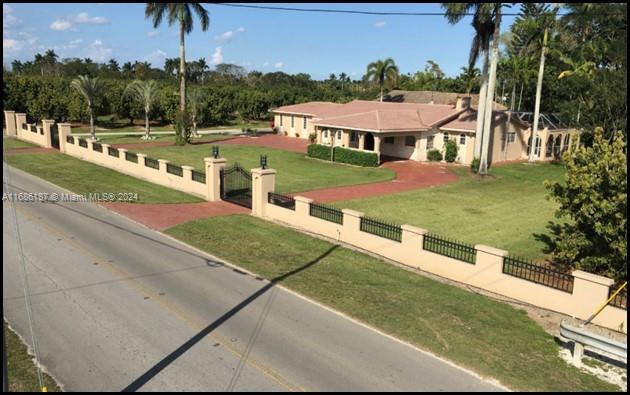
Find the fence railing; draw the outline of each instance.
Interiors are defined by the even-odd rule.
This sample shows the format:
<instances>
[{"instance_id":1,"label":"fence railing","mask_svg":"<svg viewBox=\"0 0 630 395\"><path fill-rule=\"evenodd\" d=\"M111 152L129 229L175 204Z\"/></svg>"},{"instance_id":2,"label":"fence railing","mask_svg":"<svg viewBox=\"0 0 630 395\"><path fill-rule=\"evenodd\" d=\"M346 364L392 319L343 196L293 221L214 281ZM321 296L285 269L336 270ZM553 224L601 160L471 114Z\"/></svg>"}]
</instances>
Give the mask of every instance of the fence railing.
<instances>
[{"instance_id":1,"label":"fence railing","mask_svg":"<svg viewBox=\"0 0 630 395\"><path fill-rule=\"evenodd\" d=\"M343 212L339 209L332 207L320 204L314 203L310 203L309 211L309 215L315 217L328 221L343 225Z\"/></svg>"},{"instance_id":2,"label":"fence railing","mask_svg":"<svg viewBox=\"0 0 630 395\"><path fill-rule=\"evenodd\" d=\"M621 308L627 310L627 285L623 290L618 293L609 303L609 305L610 305ZM610 289L608 297L610 298L610 297L620 286L620 284L614 284Z\"/></svg>"},{"instance_id":3,"label":"fence railing","mask_svg":"<svg viewBox=\"0 0 630 395\"><path fill-rule=\"evenodd\" d=\"M159 169L159 164L158 160L149 157L145 157L145 166L148 167L156 169Z\"/></svg>"},{"instance_id":4,"label":"fence railing","mask_svg":"<svg viewBox=\"0 0 630 395\"><path fill-rule=\"evenodd\" d=\"M399 242L403 241L402 240L402 229L400 225L386 222L374 218L366 217L361 217L360 224L360 230L364 232L369 233L385 238Z\"/></svg>"},{"instance_id":5,"label":"fence railing","mask_svg":"<svg viewBox=\"0 0 630 395\"><path fill-rule=\"evenodd\" d=\"M24 130L29 130L28 125L27 123L22 123L21 127L23 131Z\"/></svg>"},{"instance_id":6,"label":"fence railing","mask_svg":"<svg viewBox=\"0 0 630 395\"><path fill-rule=\"evenodd\" d=\"M108 147L108 153L110 156L119 157L119 152L117 148L113 147L109 146L111 147Z\"/></svg>"},{"instance_id":7,"label":"fence railing","mask_svg":"<svg viewBox=\"0 0 630 395\"><path fill-rule=\"evenodd\" d=\"M168 173L176 175L182 177L183 175L183 171L182 167L168 163L167 164L166 169Z\"/></svg>"},{"instance_id":8,"label":"fence railing","mask_svg":"<svg viewBox=\"0 0 630 395\"><path fill-rule=\"evenodd\" d=\"M82 148L87 148L88 145L86 140L84 139L79 138L78 140L79 144L79 146L84 147Z\"/></svg>"},{"instance_id":9,"label":"fence railing","mask_svg":"<svg viewBox=\"0 0 630 395\"><path fill-rule=\"evenodd\" d=\"M138 158L136 153L130 152L126 152L125 155L125 160L135 163L138 163Z\"/></svg>"},{"instance_id":10,"label":"fence railing","mask_svg":"<svg viewBox=\"0 0 630 395\"><path fill-rule=\"evenodd\" d=\"M102 149L102 145L99 143L94 142L93 145L93 151L101 152L103 151Z\"/></svg>"},{"instance_id":11,"label":"fence railing","mask_svg":"<svg viewBox=\"0 0 630 395\"><path fill-rule=\"evenodd\" d=\"M206 177L205 173L193 170L192 169L191 176L192 180L201 183L206 183Z\"/></svg>"},{"instance_id":12,"label":"fence railing","mask_svg":"<svg viewBox=\"0 0 630 395\"><path fill-rule=\"evenodd\" d=\"M74 137L70 135L67 135L66 138L66 142L70 144L74 144Z\"/></svg>"},{"instance_id":13,"label":"fence railing","mask_svg":"<svg viewBox=\"0 0 630 395\"><path fill-rule=\"evenodd\" d=\"M505 256L503 260L503 273L529 281L540 284L566 292L573 293L574 276L568 274L555 271L529 262L522 259Z\"/></svg>"},{"instance_id":14,"label":"fence railing","mask_svg":"<svg viewBox=\"0 0 630 395\"><path fill-rule=\"evenodd\" d=\"M476 251L477 251L473 245L446 238L433 234L425 234L423 240L423 244L422 248L425 250L465 262L475 264L476 258Z\"/></svg>"},{"instance_id":15,"label":"fence railing","mask_svg":"<svg viewBox=\"0 0 630 395\"><path fill-rule=\"evenodd\" d=\"M36 125L30 125L29 128L30 131L34 133L37 133L37 129Z\"/></svg>"},{"instance_id":16,"label":"fence railing","mask_svg":"<svg viewBox=\"0 0 630 395\"><path fill-rule=\"evenodd\" d=\"M293 197L283 195L274 193L269 191L268 196L268 203L292 210L295 210L295 201Z\"/></svg>"}]
</instances>

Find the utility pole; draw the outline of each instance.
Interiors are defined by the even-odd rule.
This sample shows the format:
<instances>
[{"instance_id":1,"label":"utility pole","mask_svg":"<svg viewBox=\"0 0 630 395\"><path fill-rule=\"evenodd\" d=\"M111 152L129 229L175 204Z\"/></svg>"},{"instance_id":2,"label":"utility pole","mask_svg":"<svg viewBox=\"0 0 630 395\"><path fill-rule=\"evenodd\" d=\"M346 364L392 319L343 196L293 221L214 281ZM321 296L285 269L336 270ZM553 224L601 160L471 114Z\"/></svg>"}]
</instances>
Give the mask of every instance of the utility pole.
<instances>
[{"instance_id":1,"label":"utility pole","mask_svg":"<svg viewBox=\"0 0 630 395\"><path fill-rule=\"evenodd\" d=\"M6 345L5 330L5 326L3 321L3 392L9 392L9 383L8 374L7 357Z\"/></svg>"}]
</instances>

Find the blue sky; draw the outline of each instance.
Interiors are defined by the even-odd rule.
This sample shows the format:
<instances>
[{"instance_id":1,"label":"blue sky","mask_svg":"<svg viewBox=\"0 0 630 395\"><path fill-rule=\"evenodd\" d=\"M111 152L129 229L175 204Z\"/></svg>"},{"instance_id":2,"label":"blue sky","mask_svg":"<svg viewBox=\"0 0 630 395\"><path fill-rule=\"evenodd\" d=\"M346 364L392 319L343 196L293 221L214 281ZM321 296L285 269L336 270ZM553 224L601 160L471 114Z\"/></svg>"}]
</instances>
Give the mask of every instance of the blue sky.
<instances>
[{"instance_id":1,"label":"blue sky","mask_svg":"<svg viewBox=\"0 0 630 395\"><path fill-rule=\"evenodd\" d=\"M457 25L449 25L442 16L382 16L274 11L229 7L205 3L205 7L210 13L210 29L204 33L198 26L198 19L192 33L186 37L186 59L204 58L211 67L220 62L238 64L249 70L259 70L264 72L281 71L292 74L302 72L309 73L315 79L327 78L329 74L345 72L354 79L363 76L367 63L392 56L402 73L414 72L423 68L429 59L438 63L447 76L456 76L467 62L472 32L469 16ZM145 4L113 4L95 3L35 4L3 3L3 63L8 66L13 59L32 60L34 54L52 48L61 57L89 57L100 63L114 57L121 64L127 61L150 61L154 67L163 67L165 57L179 57L178 29L165 23L155 30L144 16ZM440 4L401 4L381 3L359 4L318 4L292 4L295 8L316 8L397 12L441 12ZM503 18L502 31L507 30L515 18L508 16Z\"/></svg>"}]
</instances>

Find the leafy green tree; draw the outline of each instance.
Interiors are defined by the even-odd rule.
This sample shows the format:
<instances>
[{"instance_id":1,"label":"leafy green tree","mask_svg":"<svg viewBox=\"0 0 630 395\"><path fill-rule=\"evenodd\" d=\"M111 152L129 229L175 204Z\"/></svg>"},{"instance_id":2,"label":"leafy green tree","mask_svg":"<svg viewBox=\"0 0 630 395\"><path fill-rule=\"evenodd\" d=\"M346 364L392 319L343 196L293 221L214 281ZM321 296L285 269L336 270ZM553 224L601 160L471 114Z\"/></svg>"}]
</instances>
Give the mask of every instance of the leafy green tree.
<instances>
[{"instance_id":1,"label":"leafy green tree","mask_svg":"<svg viewBox=\"0 0 630 395\"><path fill-rule=\"evenodd\" d=\"M597 128L593 134L594 138L592 147L581 146L571 152L566 152L563 158L566 163L567 173L564 184L558 183L546 183L551 198L560 204L556 217L568 220L560 225L553 246L553 259L564 269L579 269L621 280L627 278L627 170L626 143L623 133L619 131L614 134L612 143L605 139L601 128Z\"/></svg>"},{"instance_id":2,"label":"leafy green tree","mask_svg":"<svg viewBox=\"0 0 630 395\"><path fill-rule=\"evenodd\" d=\"M398 77L399 71L392 58L388 58L384 60L380 60L371 63L367 66L366 79L378 84L380 88L380 101L383 102L383 90L386 83L395 83Z\"/></svg>"},{"instance_id":3,"label":"leafy green tree","mask_svg":"<svg viewBox=\"0 0 630 395\"><path fill-rule=\"evenodd\" d=\"M94 105L96 98L102 95L102 85L98 79L99 78L91 78L84 75L72 80L71 85L72 88L83 96L86 102L90 118L90 125L91 139L96 140L94 120Z\"/></svg>"},{"instance_id":4,"label":"leafy green tree","mask_svg":"<svg viewBox=\"0 0 630 395\"><path fill-rule=\"evenodd\" d=\"M195 87L189 90L188 95L190 115L192 126L192 136L198 137L198 124L202 123L204 115L204 110L206 106L206 100L205 96L202 91L199 87Z\"/></svg>"},{"instance_id":5,"label":"leafy green tree","mask_svg":"<svg viewBox=\"0 0 630 395\"><path fill-rule=\"evenodd\" d=\"M143 81L139 80L135 80L127 86L123 95L130 95L143 106L145 118L145 134L142 139L148 140L151 139L150 132L150 119L151 111L157 101L158 89L156 82L153 80Z\"/></svg>"},{"instance_id":6,"label":"leafy green tree","mask_svg":"<svg viewBox=\"0 0 630 395\"><path fill-rule=\"evenodd\" d=\"M444 158L447 162L451 163L455 161L457 157L458 147L457 143L454 141L450 139L446 141Z\"/></svg>"}]
</instances>

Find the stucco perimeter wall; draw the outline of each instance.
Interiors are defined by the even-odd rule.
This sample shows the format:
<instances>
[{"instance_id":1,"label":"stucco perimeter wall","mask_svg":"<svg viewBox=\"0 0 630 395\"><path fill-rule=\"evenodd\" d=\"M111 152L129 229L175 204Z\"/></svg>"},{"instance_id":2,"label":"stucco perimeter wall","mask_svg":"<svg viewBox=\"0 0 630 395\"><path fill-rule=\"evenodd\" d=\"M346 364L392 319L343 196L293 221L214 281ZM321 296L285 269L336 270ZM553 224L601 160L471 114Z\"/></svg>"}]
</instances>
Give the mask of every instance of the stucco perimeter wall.
<instances>
[{"instance_id":1,"label":"stucco perimeter wall","mask_svg":"<svg viewBox=\"0 0 630 395\"><path fill-rule=\"evenodd\" d=\"M26 122L26 114L22 113L17 113L11 114L7 111L5 111L5 119L8 126L15 116L16 132L15 137L21 140L44 147L50 148L50 127L55 121L43 120L41 127L33 124L27 124L25 130L23 127ZM36 132L30 130L32 126L35 126ZM9 129L7 129L7 133L9 136Z\"/></svg>"},{"instance_id":2,"label":"stucco perimeter wall","mask_svg":"<svg viewBox=\"0 0 630 395\"><path fill-rule=\"evenodd\" d=\"M194 195L198 196L207 200L213 200L210 193L210 187L206 184L213 179L207 176L205 184L192 180L192 172L193 168L189 166L182 166L182 176L178 176L167 172L166 167L168 161L159 159L159 169L155 169L150 167L145 166L145 155L141 153L137 153L137 163L127 160L125 154L127 149L118 149L118 156L110 156L108 148L111 146L107 144L101 144L102 148L102 153L93 149L93 142L86 140L87 144L86 148L80 146L78 137L74 136L74 143L71 143L66 140L70 128L64 124L60 124L59 139L60 137L60 151L68 155L115 170L121 173ZM206 170L206 175L209 174Z\"/></svg>"},{"instance_id":3,"label":"stucco perimeter wall","mask_svg":"<svg viewBox=\"0 0 630 395\"><path fill-rule=\"evenodd\" d=\"M402 225L402 241L398 242L360 231L360 221L364 213L343 209L343 225L310 216L309 209L312 200L304 197L295 196L295 211L268 202L267 198L253 190L252 196L265 206L260 216L267 219L282 222L293 227L341 241L403 264L418 269L502 295L520 301L582 319L587 319L607 300L609 288L614 282L610 279L579 271L572 272L575 278L573 292L566 292L508 275L503 273L503 258L507 255L506 251L483 245L475 245L477 251L475 263L471 264L428 251L423 250L423 241L426 230L407 225ZM595 318L594 323L615 330L627 332L627 311L612 306L608 306Z\"/></svg>"}]
</instances>

